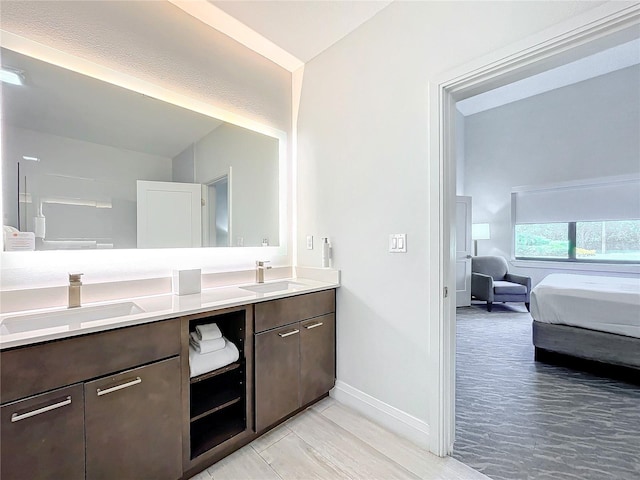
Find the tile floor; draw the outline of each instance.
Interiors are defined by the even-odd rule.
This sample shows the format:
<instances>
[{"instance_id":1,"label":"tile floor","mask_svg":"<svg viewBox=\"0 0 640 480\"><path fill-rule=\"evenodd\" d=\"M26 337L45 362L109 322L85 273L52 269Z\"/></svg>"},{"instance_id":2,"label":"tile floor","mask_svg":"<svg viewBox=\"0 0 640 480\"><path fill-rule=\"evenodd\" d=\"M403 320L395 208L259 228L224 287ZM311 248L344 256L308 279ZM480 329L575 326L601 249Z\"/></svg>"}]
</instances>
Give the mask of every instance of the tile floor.
<instances>
[{"instance_id":1,"label":"tile floor","mask_svg":"<svg viewBox=\"0 0 640 480\"><path fill-rule=\"evenodd\" d=\"M326 398L263 436L195 476L190 480L243 480L360 479L364 480L411 479L472 480L489 478L452 458L439 458L386 430L332 399Z\"/></svg>"}]
</instances>

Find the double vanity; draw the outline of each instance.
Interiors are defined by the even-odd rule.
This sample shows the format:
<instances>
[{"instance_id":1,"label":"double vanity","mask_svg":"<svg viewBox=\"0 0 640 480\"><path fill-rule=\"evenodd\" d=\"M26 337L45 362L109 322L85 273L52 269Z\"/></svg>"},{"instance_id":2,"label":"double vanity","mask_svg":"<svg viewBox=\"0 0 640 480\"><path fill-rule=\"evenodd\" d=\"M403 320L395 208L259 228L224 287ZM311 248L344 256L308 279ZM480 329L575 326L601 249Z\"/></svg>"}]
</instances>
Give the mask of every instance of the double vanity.
<instances>
[{"instance_id":1,"label":"double vanity","mask_svg":"<svg viewBox=\"0 0 640 480\"><path fill-rule=\"evenodd\" d=\"M3 479L46 478L82 479L121 478L186 479L246 444L310 404L327 395L335 380L335 291L339 284L305 279L296 279L244 286L217 288L186 296L157 295L108 304L6 316L0 321L1 373L0 408L0 475ZM189 359L189 337L197 326L216 322L225 338L237 345L240 359L218 369L190 378Z\"/></svg>"},{"instance_id":2,"label":"double vanity","mask_svg":"<svg viewBox=\"0 0 640 480\"><path fill-rule=\"evenodd\" d=\"M112 70L91 59L78 57L2 30L2 64L22 74L27 85L3 88L3 225L11 242L4 241L2 308L10 313L0 315L0 475L1 479L187 479L327 394L335 382L335 290L339 286L338 271L296 268L299 277L263 283L267 262L258 261L255 284L242 285L254 273L218 271L199 276L202 286L238 285L206 289L191 295L149 294L169 291L170 279L161 275L178 265L239 265L253 254L238 254L239 247L252 247L258 256L292 260L286 244L295 240L287 133L278 129L279 119L265 125ZM190 336L197 328L214 322L238 352L238 358L217 369L190 371ZM52 285L68 264L86 266L104 278L123 277L120 282L93 283L84 287L91 304L27 312L26 308L64 305L63 287ZM80 274L70 277L69 306L79 305ZM273 270L272 278L292 275L290 266ZM156 277L130 279L139 271ZM140 256L128 252L133 248L146 249Z\"/></svg>"}]
</instances>

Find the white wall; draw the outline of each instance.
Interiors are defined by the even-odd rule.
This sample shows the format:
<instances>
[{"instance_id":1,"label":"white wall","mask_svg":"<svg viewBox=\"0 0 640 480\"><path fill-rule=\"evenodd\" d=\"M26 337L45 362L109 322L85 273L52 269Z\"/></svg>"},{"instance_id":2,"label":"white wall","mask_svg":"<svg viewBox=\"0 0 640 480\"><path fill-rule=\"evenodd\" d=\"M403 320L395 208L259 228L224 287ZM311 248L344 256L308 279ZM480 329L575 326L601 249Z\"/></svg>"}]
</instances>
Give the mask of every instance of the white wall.
<instances>
[{"instance_id":1,"label":"white wall","mask_svg":"<svg viewBox=\"0 0 640 480\"><path fill-rule=\"evenodd\" d=\"M465 118L465 192L473 198L473 223L490 223L492 239L479 241L479 254L492 254L511 259L511 187L527 185L532 186L610 176L640 173L640 87L640 65L627 68L470 116ZM535 284L555 268L537 268L514 267L514 271L532 276ZM602 271L602 266L586 266L581 273Z\"/></svg>"},{"instance_id":2,"label":"white wall","mask_svg":"<svg viewBox=\"0 0 640 480\"><path fill-rule=\"evenodd\" d=\"M17 176L17 162L24 154L40 158L40 162L20 161L21 176L27 175L27 190L33 201L27 210L27 225L22 227L22 231L33 231L33 218L36 213L36 206L40 200L52 197L60 197L83 200L89 202L108 202L113 208L78 207L47 204L44 209L46 220L46 239L51 240L81 236L90 240L107 236L113 243L115 248L136 248L136 179L164 181L171 181L171 159L164 157L112 147L11 126L4 125L3 134L11 138L11 142L6 142L2 166L3 185L4 224L17 227L17 193L15 180ZM25 217L24 210L20 210L23 222Z\"/></svg>"},{"instance_id":3,"label":"white wall","mask_svg":"<svg viewBox=\"0 0 640 480\"><path fill-rule=\"evenodd\" d=\"M270 128L291 133L291 73L192 17L168 2L160 1L95 2L88 1L22 2L2 3L1 29L50 47L167 89L172 92L209 104ZM170 276L172 268L200 267L206 272L252 268L257 257L255 249L178 249L148 252L103 252L96 256L87 252L47 252L2 254L1 289L31 288L37 285L65 285L67 271L78 269L85 273L84 283ZM291 265L292 259L291 250L274 248L261 249L259 255L266 260L272 260L274 266ZM287 208L288 241L290 245L291 207Z\"/></svg>"},{"instance_id":4,"label":"white wall","mask_svg":"<svg viewBox=\"0 0 640 480\"><path fill-rule=\"evenodd\" d=\"M278 139L225 123L197 142L195 146L195 182L207 184L229 173L229 167L233 168L230 181L231 199L232 245L238 245L238 238L242 237L242 243L246 246L261 246L263 238L268 238L270 245L279 245L279 216L278 205L279 165L278 161L279 143Z\"/></svg>"},{"instance_id":5,"label":"white wall","mask_svg":"<svg viewBox=\"0 0 640 480\"><path fill-rule=\"evenodd\" d=\"M298 264L319 266L320 250L305 250L305 235L330 236L334 249L334 266L342 270L342 286L338 292L338 380L359 392L361 410L367 402L387 405L402 422L415 421L427 429L434 413L428 409L436 384L436 362L429 352L429 328L438 318L429 318L427 299L431 282L438 282L438 265L429 264L428 236L429 188L429 161L427 138L429 106L427 102L428 82L441 73L593 7L599 3L574 2L394 2L361 27L305 65L298 123ZM389 233L407 233L407 254L387 253Z\"/></svg>"},{"instance_id":6,"label":"white wall","mask_svg":"<svg viewBox=\"0 0 640 480\"><path fill-rule=\"evenodd\" d=\"M191 183L195 182L195 169L194 148L193 143L172 159L172 181L176 182Z\"/></svg>"}]
</instances>

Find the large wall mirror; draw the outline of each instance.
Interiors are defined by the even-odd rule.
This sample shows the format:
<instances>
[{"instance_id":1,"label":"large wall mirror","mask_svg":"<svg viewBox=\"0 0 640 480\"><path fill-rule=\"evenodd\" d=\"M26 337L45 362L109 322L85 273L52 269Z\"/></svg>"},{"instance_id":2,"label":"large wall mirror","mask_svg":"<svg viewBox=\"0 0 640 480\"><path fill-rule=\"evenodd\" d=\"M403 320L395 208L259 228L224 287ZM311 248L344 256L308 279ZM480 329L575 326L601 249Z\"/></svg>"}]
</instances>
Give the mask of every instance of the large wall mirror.
<instances>
[{"instance_id":1,"label":"large wall mirror","mask_svg":"<svg viewBox=\"0 0 640 480\"><path fill-rule=\"evenodd\" d=\"M238 247L277 246L281 243L280 166L281 139L244 128L3 48L0 53L3 67L2 96L2 169L3 221L5 236L22 231L23 242L5 243L5 250L18 249L53 250L185 247Z\"/></svg>"}]
</instances>

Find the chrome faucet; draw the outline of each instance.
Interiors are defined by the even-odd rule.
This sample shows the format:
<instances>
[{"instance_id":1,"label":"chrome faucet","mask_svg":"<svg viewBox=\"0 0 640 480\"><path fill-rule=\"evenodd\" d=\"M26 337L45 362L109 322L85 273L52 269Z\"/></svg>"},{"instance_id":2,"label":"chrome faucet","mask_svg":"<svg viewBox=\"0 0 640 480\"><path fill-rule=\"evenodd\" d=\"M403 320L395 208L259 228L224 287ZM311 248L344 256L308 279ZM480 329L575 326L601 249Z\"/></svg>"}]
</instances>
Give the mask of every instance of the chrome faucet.
<instances>
[{"instance_id":1,"label":"chrome faucet","mask_svg":"<svg viewBox=\"0 0 640 480\"><path fill-rule=\"evenodd\" d=\"M68 308L75 308L81 306L81 285L82 287L81 277L84 273L76 273L72 274L70 273L68 277L69 278L68 297Z\"/></svg>"},{"instance_id":2,"label":"chrome faucet","mask_svg":"<svg viewBox=\"0 0 640 480\"><path fill-rule=\"evenodd\" d=\"M273 268L270 266L268 266L264 265L271 262L267 261L256 261L256 283L264 283L264 276L265 270Z\"/></svg>"}]
</instances>

